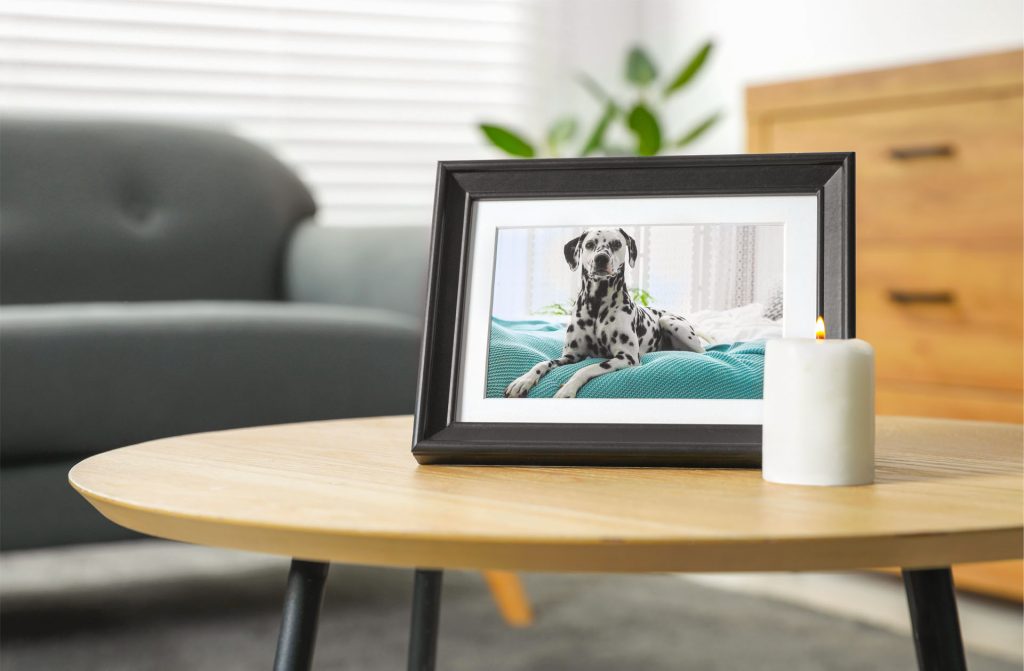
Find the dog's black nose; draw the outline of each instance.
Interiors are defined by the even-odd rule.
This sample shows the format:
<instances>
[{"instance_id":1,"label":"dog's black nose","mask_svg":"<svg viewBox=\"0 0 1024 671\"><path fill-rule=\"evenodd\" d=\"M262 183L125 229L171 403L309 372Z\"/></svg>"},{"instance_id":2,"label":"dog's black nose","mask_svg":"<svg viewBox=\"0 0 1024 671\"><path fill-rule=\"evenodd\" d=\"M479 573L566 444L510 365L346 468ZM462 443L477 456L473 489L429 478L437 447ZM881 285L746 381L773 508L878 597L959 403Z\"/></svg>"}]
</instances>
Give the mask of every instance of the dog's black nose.
<instances>
[{"instance_id":1,"label":"dog's black nose","mask_svg":"<svg viewBox=\"0 0 1024 671\"><path fill-rule=\"evenodd\" d=\"M602 266L607 265L610 260L610 258L607 254L603 253L598 253L600 254L595 255L594 260L598 266Z\"/></svg>"}]
</instances>

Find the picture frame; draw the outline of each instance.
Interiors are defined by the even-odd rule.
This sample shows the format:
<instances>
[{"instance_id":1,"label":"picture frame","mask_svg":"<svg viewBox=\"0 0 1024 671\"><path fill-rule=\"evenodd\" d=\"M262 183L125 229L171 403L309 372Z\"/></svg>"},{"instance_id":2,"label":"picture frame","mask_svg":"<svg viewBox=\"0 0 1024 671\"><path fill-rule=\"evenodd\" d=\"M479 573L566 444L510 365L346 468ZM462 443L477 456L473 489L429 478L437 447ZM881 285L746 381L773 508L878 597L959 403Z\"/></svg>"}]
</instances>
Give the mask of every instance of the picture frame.
<instances>
[{"instance_id":1,"label":"picture frame","mask_svg":"<svg viewBox=\"0 0 1024 671\"><path fill-rule=\"evenodd\" d=\"M827 338L851 338L855 336L854 153L829 153L439 162L431 240L425 328L418 379L412 454L420 464L474 464L755 467L760 465L761 429L758 400L627 399L489 398L480 382L489 374L486 360L495 315L482 312L494 310L495 259L504 230L517 226L560 226L563 221L588 230L592 220L614 227L616 221L643 226L732 225L782 227L785 303L801 310L799 325L787 306L785 335L813 337L812 314L824 317Z\"/></svg>"}]
</instances>

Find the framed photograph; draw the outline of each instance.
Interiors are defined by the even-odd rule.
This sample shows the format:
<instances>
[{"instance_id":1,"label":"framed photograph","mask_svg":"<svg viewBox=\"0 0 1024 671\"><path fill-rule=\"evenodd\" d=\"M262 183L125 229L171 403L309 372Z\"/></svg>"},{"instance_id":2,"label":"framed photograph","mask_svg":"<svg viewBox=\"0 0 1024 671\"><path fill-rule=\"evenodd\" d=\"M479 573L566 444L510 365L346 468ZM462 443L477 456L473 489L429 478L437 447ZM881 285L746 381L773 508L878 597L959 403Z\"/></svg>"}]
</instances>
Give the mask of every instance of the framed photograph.
<instances>
[{"instance_id":1,"label":"framed photograph","mask_svg":"<svg viewBox=\"0 0 1024 671\"><path fill-rule=\"evenodd\" d=\"M816 319L823 316L828 339L854 337L854 154L853 153L442 162L439 166L432 236L426 322L419 376L413 454L420 463L478 464L759 466L765 341L772 338L815 337Z\"/></svg>"}]
</instances>

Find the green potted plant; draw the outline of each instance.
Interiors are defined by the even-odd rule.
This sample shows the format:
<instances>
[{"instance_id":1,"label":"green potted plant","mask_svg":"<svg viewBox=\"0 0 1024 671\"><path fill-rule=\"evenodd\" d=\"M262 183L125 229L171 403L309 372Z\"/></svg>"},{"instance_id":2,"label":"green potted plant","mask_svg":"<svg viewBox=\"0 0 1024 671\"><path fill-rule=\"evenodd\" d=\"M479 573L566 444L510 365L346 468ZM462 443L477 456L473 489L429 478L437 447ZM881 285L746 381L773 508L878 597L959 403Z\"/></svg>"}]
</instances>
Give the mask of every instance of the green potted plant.
<instances>
[{"instance_id":1,"label":"green potted plant","mask_svg":"<svg viewBox=\"0 0 1024 671\"><path fill-rule=\"evenodd\" d=\"M699 138L721 118L721 112L715 111L673 137L664 119L663 105L690 84L702 69L712 51L713 43L708 40L685 61L670 80L659 82L659 69L647 51L639 45L631 48L626 56L625 77L635 91L630 102L623 103L613 97L592 77L584 73L577 78L580 84L602 108L602 112L587 134L578 136L580 125L576 117L562 117L552 122L542 143L532 142L522 133L498 124L480 123L479 128L490 143L510 156L526 158L564 155L572 142L577 141L575 153L583 157L593 155L629 155L650 156L682 149ZM631 147L610 144L609 131L617 124L622 125L634 142Z\"/></svg>"}]
</instances>

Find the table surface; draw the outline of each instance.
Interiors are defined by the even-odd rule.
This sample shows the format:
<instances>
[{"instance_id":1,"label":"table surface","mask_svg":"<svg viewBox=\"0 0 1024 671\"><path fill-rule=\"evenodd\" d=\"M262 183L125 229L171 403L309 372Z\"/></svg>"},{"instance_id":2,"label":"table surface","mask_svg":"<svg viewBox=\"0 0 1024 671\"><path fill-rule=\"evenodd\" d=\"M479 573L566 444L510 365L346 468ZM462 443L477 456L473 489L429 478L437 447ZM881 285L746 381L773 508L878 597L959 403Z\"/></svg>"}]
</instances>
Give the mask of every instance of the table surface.
<instances>
[{"instance_id":1,"label":"table surface","mask_svg":"<svg viewBox=\"0 0 1024 671\"><path fill-rule=\"evenodd\" d=\"M713 571L849 569L876 566L924 567L1022 557L1022 426L1005 424L884 417L878 418L876 485L828 488L778 485L763 481L758 469L514 467L510 466L418 466L410 454L412 423L408 416L316 422L224 431L158 440L99 454L76 465L70 474L71 484L111 521L146 534L194 543L292 556L304 559L388 566L566 571Z\"/></svg>"}]
</instances>

